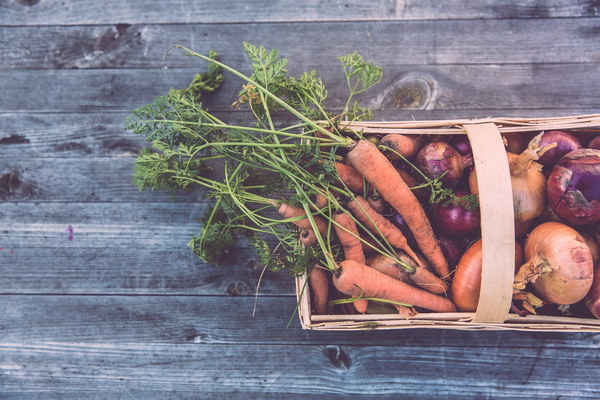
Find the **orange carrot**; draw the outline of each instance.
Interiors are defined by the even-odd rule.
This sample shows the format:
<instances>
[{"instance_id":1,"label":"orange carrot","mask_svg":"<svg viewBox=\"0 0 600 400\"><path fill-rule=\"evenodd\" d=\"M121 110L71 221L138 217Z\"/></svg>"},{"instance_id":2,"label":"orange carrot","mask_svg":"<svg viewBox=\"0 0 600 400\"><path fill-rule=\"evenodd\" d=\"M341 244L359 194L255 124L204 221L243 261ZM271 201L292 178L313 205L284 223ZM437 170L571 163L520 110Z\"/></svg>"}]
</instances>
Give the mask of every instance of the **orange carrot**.
<instances>
[{"instance_id":1,"label":"orange carrot","mask_svg":"<svg viewBox=\"0 0 600 400\"><path fill-rule=\"evenodd\" d=\"M317 242L317 238L316 235L312 229L308 228L304 229L302 229L299 236L299 240L302 244L305 247L309 247L313 245Z\"/></svg>"},{"instance_id":2,"label":"orange carrot","mask_svg":"<svg viewBox=\"0 0 600 400\"><path fill-rule=\"evenodd\" d=\"M382 197L378 194L376 193L375 193L368 195L367 200L371 206L377 213L382 214L383 214L384 210L384 201Z\"/></svg>"},{"instance_id":3,"label":"orange carrot","mask_svg":"<svg viewBox=\"0 0 600 400\"><path fill-rule=\"evenodd\" d=\"M302 229L313 229L309 219L306 216L306 212L301 208L297 207L284 203L278 206L278 213L283 216L285 219L301 217L304 216L305 218L297 220L291 222L297 226ZM315 223L317 228L321 234L326 234L328 225L324 219L318 216L314 216Z\"/></svg>"},{"instance_id":4,"label":"orange carrot","mask_svg":"<svg viewBox=\"0 0 600 400\"><path fill-rule=\"evenodd\" d=\"M352 164L381 195L405 220L422 252L431 263L438 275L445 278L450 274L448 264L436 239L429 220L423 208L409 187L404 181L389 160L371 142L364 140L359 140L347 154Z\"/></svg>"},{"instance_id":5,"label":"orange carrot","mask_svg":"<svg viewBox=\"0 0 600 400\"><path fill-rule=\"evenodd\" d=\"M354 297L361 296L378 298L386 300L404 303L423 308L436 312L455 312L456 308L451 301L443 297L412 286L388 276L363 264L350 260L346 260L341 262L334 273L333 280L334 286L341 292Z\"/></svg>"},{"instance_id":6,"label":"orange carrot","mask_svg":"<svg viewBox=\"0 0 600 400\"><path fill-rule=\"evenodd\" d=\"M309 281L312 297L312 304L317 315L323 315L327 313L327 304L329 297L329 286L328 275L325 269L316 264L309 272Z\"/></svg>"},{"instance_id":7,"label":"orange carrot","mask_svg":"<svg viewBox=\"0 0 600 400\"><path fill-rule=\"evenodd\" d=\"M367 200L360 196L356 196L354 200L348 202L347 206L361 223L362 222L371 232L377 234L381 233L391 245L399 249L403 250L418 263L420 263L419 259L412 249L409 246L405 237L399 228L392 224L389 220L378 213L371 207Z\"/></svg>"},{"instance_id":8,"label":"orange carrot","mask_svg":"<svg viewBox=\"0 0 600 400\"><path fill-rule=\"evenodd\" d=\"M355 223L351 216L343 212L336 212L333 217L333 221L337 223L334 226L335 231L343 250L345 259L353 260L365 264L365 256L362 247L362 243L359 237L359 233Z\"/></svg>"},{"instance_id":9,"label":"orange carrot","mask_svg":"<svg viewBox=\"0 0 600 400\"><path fill-rule=\"evenodd\" d=\"M380 145L384 146L389 147L396 152L408 159L412 158L416 154L418 146L416 140L413 136L404 135L400 134L387 134L380 140ZM399 159L400 157L392 152L387 153L388 158L392 160Z\"/></svg>"},{"instance_id":10,"label":"orange carrot","mask_svg":"<svg viewBox=\"0 0 600 400\"><path fill-rule=\"evenodd\" d=\"M355 193L362 194L364 190L364 181L362 175L352 167L342 163L336 161L335 165L338 175L340 179L351 191Z\"/></svg>"},{"instance_id":11,"label":"orange carrot","mask_svg":"<svg viewBox=\"0 0 600 400\"><path fill-rule=\"evenodd\" d=\"M344 252L345 259L353 260L365 264L365 256L362 247L362 242L357 236L359 235L358 230L354 221L351 216L343 212L338 212L333 216L333 220L338 223L334 225L335 231ZM352 303L357 311L360 313L366 313L368 305L368 300L362 299L358 299Z\"/></svg>"},{"instance_id":12,"label":"orange carrot","mask_svg":"<svg viewBox=\"0 0 600 400\"><path fill-rule=\"evenodd\" d=\"M446 294L448 290L447 284L424 267L418 265L408 257L406 255L398 254L398 257L414 268L414 272L409 272L400 266L396 264L394 260L382 254L377 254L367 258L367 265L389 276L407 283L411 283L433 293L440 294Z\"/></svg>"}]
</instances>

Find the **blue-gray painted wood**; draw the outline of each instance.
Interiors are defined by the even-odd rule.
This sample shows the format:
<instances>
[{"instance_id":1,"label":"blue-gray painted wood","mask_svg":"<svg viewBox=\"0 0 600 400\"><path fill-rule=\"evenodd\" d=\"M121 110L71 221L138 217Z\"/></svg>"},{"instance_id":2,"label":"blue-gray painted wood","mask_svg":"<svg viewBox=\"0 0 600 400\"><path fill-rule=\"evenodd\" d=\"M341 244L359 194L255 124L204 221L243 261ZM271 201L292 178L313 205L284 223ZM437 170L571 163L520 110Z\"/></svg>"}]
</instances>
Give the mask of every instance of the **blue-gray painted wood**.
<instances>
[{"instance_id":1,"label":"blue-gray painted wood","mask_svg":"<svg viewBox=\"0 0 600 400\"><path fill-rule=\"evenodd\" d=\"M596 1L444 1L302 2L292 1L179 1L0 0L0 338L0 399L307 399L385 398L458 399L599 399L600 334L584 333L483 332L423 329L343 333L302 331L297 320L293 282L286 274L266 273L255 298L261 268L244 242L222 267L203 264L185 244L198 229L198 219L210 207L201 190L179 195L173 202L168 193L138 191L131 183L131 164L145 143L122 130L127 113L173 87L183 87L205 65L175 52L164 62L161 55L169 44L182 41L200 51L219 49L223 60L247 71L247 61L241 50L242 39L277 47L289 58L292 73L315 67L330 85L331 105L338 108L344 84L339 77L335 57L355 49L384 66L386 79L367 101L375 109L375 119L439 119L496 116L551 116L598 113L600 101L600 4ZM228 79L221 92L206 100L227 121L248 121L247 115L229 109L240 81Z\"/></svg>"}]
</instances>

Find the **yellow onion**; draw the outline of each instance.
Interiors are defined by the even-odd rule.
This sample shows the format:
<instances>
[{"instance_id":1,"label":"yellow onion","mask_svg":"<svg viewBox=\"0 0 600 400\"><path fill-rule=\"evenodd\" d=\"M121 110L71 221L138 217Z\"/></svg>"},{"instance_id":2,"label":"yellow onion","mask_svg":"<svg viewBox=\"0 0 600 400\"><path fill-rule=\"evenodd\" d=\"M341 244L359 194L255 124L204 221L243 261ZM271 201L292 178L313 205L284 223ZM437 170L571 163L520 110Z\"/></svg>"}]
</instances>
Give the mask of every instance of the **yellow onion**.
<instances>
[{"instance_id":1,"label":"yellow onion","mask_svg":"<svg viewBox=\"0 0 600 400\"><path fill-rule=\"evenodd\" d=\"M542 165L536 162L539 157L547 151L556 146L556 144L551 144L542 148L537 145L542 137L538 134L530 143L527 149L518 155L507 151L511 179L515 222L527 221L536 218L542 214L546 205L546 178L542 171ZM477 179L475 168L469 176L469 186L472 194L478 193Z\"/></svg>"},{"instance_id":2,"label":"yellow onion","mask_svg":"<svg viewBox=\"0 0 600 400\"><path fill-rule=\"evenodd\" d=\"M468 248L461 258L456 268L451 287L452 300L459 311L471 312L476 310L480 294L482 263L482 241L480 238ZM523 253L520 245L515 241L515 268L522 264L523 257Z\"/></svg>"},{"instance_id":3,"label":"yellow onion","mask_svg":"<svg viewBox=\"0 0 600 400\"><path fill-rule=\"evenodd\" d=\"M527 283L531 283L533 287L543 300L560 305L573 304L583 299L589 291L592 284L593 272L593 263L590 248L584 238L574 229L559 222L544 222L533 229L525 243L524 254L526 261L516 274L514 286L517 292L526 290Z\"/></svg>"}]
</instances>

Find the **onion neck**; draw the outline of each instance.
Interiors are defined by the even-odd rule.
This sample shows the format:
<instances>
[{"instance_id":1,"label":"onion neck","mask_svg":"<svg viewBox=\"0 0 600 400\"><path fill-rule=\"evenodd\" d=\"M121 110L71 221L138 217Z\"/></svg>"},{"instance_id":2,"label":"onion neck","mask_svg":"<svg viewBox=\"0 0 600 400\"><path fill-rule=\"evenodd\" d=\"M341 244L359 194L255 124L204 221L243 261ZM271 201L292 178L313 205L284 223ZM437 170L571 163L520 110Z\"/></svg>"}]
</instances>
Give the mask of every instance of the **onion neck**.
<instances>
[{"instance_id":1,"label":"onion neck","mask_svg":"<svg viewBox=\"0 0 600 400\"><path fill-rule=\"evenodd\" d=\"M530 141L527 148L521 153L513 157L509 164L511 175L518 177L526 174L529 170L533 168L541 171L542 165L536 162L543 154L557 146L557 143L554 142L544 146L540 146L539 144L543 134L542 132Z\"/></svg>"}]
</instances>

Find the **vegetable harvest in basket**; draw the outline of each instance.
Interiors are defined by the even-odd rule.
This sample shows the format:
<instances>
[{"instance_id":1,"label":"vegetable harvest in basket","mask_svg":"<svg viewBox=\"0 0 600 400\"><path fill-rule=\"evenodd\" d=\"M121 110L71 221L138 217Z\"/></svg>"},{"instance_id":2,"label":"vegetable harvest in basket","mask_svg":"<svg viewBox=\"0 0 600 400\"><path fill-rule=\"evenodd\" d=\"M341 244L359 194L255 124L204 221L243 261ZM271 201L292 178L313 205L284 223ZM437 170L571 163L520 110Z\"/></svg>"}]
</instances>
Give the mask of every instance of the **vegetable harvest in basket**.
<instances>
[{"instance_id":1,"label":"vegetable harvest in basket","mask_svg":"<svg viewBox=\"0 0 600 400\"><path fill-rule=\"evenodd\" d=\"M200 231L188 244L203 261L215 264L241 238L247 238L256 250L259 262L271 270L287 270L293 277L307 273L314 313L399 313L408 318L418 312L474 311L477 304L481 274L480 220L472 156L465 135L438 136L394 133L374 135L352 127L351 121L370 120L372 113L356 101L356 96L382 81L382 70L355 53L338 58L348 91L342 108L333 113L327 105L328 90L314 70L293 78L287 74L287 60L271 50L245 43L244 48L251 62L252 74L246 75L220 62L215 51L205 56L178 45L172 46L209 63L207 72L196 75L188 89L175 90L132 112L126 122L126 130L145 137L150 146L136 158L133 179L139 188L177 190L200 186L206 188L213 208L202 218ZM593 249L598 249L600 210L600 149L574 145L570 133L540 132L517 154L507 152L512 177L517 231L516 249L524 248L524 258L515 260L514 311L520 314L553 311L552 305L560 306L586 301L593 315L600 316L600 279L593 280ZM233 102L234 108L247 108L253 123L240 125L224 122L201 105L202 94L218 89L225 71L245 82ZM553 159L542 165L536 161L550 151ZM518 146L507 142L511 150Z\"/></svg>"}]
</instances>

